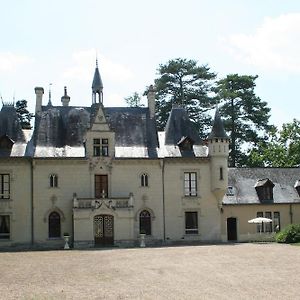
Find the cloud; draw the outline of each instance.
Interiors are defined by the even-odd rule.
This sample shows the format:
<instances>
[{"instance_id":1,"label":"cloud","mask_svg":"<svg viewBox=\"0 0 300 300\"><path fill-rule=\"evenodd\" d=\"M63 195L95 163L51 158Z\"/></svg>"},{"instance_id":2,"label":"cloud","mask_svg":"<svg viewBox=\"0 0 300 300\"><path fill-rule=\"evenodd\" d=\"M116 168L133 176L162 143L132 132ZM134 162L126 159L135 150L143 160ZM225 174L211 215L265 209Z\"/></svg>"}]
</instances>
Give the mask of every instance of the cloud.
<instances>
[{"instance_id":1,"label":"cloud","mask_svg":"<svg viewBox=\"0 0 300 300\"><path fill-rule=\"evenodd\" d=\"M255 32L249 35L245 34L235 34L222 41L226 43L225 47L238 61L269 71L281 71L299 73L300 69L300 13L293 13L282 15L276 18L265 18L261 26L257 28Z\"/></svg>"},{"instance_id":2,"label":"cloud","mask_svg":"<svg viewBox=\"0 0 300 300\"><path fill-rule=\"evenodd\" d=\"M0 71L7 72L13 72L19 67L22 65L32 62L32 59L27 56L23 55L15 54L11 52L0 52Z\"/></svg>"},{"instance_id":3,"label":"cloud","mask_svg":"<svg viewBox=\"0 0 300 300\"><path fill-rule=\"evenodd\" d=\"M91 74L93 74L95 66L95 62L96 52L93 48L88 50L78 51L73 53L72 57L73 61L73 66L72 66L63 72L63 77L70 79L76 79L88 81L91 81ZM119 82L123 82L129 80L133 78L133 72L127 67L121 64L114 62L108 58L103 55L98 53L97 55L98 59L101 76L107 80Z\"/></svg>"}]
</instances>

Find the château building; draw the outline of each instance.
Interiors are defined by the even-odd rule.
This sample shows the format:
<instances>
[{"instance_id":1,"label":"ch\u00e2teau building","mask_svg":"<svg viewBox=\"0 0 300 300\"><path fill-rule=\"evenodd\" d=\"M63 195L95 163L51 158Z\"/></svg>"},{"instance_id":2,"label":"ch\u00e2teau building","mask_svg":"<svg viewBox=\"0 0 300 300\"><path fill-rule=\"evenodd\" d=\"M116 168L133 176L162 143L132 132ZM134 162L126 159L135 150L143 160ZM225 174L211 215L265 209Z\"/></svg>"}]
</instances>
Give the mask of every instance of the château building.
<instances>
[{"instance_id":1,"label":"ch\u00e2teau building","mask_svg":"<svg viewBox=\"0 0 300 300\"><path fill-rule=\"evenodd\" d=\"M264 233L271 234L277 225L283 226L295 222L300 222L299 169L228 169L227 164L229 149L229 140L217 109L211 131L205 142L201 140L183 107L172 107L164 132L157 131L155 117L155 91L151 85L147 95L148 107L106 107L103 92L103 85L97 64L92 84L91 106L73 106L65 88L61 106L53 106L50 96L47 105L43 105L44 88L35 87L36 101L34 129L22 130L13 104L3 104L0 115L0 247L15 246L62 247L64 234L70 235L74 247L88 247L110 245L131 246L137 244L141 233L146 234L146 243L153 245L198 242L245 241L253 238L259 230L247 221L257 216L263 216L273 219L273 223L260 229Z\"/></svg>"}]
</instances>

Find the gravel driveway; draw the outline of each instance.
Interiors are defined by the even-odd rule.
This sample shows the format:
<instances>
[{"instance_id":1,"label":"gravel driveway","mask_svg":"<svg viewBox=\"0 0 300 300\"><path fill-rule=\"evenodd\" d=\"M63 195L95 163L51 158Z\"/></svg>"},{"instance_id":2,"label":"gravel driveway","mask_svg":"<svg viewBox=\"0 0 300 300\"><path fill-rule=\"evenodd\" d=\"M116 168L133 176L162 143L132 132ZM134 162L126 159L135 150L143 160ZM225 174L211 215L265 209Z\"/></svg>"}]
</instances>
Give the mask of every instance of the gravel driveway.
<instances>
[{"instance_id":1,"label":"gravel driveway","mask_svg":"<svg viewBox=\"0 0 300 300\"><path fill-rule=\"evenodd\" d=\"M243 244L167 247L163 248L88 250L13 252L0 252L0 299L7 299L300 299L300 247L277 244Z\"/></svg>"}]
</instances>

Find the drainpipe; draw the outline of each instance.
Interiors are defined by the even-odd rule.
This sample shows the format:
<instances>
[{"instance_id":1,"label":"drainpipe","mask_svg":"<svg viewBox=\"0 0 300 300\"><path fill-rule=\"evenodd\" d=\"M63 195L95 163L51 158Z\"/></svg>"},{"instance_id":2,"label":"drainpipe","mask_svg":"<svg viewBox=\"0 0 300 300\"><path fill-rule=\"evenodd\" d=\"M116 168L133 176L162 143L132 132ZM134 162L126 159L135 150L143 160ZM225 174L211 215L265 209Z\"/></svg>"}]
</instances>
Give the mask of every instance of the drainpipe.
<instances>
[{"instance_id":1,"label":"drainpipe","mask_svg":"<svg viewBox=\"0 0 300 300\"><path fill-rule=\"evenodd\" d=\"M166 240L166 228L165 211L165 163L163 158L162 160L162 193L163 209L163 237L164 243Z\"/></svg>"},{"instance_id":2,"label":"drainpipe","mask_svg":"<svg viewBox=\"0 0 300 300\"><path fill-rule=\"evenodd\" d=\"M31 192L30 190L31 196L31 244L33 247L34 243L34 202L33 197L34 199L34 180L33 171L34 163L32 158L31 161L31 177L30 175L31 183Z\"/></svg>"}]
</instances>

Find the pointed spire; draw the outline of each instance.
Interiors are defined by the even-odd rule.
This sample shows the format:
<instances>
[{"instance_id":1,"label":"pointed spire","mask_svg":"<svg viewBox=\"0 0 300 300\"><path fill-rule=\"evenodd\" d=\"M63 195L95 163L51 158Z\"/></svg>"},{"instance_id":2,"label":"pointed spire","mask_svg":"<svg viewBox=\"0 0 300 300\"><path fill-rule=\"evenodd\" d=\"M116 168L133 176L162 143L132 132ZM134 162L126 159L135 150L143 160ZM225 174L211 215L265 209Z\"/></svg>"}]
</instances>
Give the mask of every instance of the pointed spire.
<instances>
[{"instance_id":1,"label":"pointed spire","mask_svg":"<svg viewBox=\"0 0 300 300\"><path fill-rule=\"evenodd\" d=\"M96 96L98 93L99 98L99 102L103 103L103 85L101 77L99 72L98 65L98 60L96 57L96 67L95 69L94 76L92 84L93 102L94 103L96 103Z\"/></svg>"},{"instance_id":2,"label":"pointed spire","mask_svg":"<svg viewBox=\"0 0 300 300\"><path fill-rule=\"evenodd\" d=\"M212 130L208 137L208 139L218 138L229 139L229 138L225 131L222 119L221 118L218 107L216 109L213 125Z\"/></svg>"},{"instance_id":3,"label":"pointed spire","mask_svg":"<svg viewBox=\"0 0 300 300\"><path fill-rule=\"evenodd\" d=\"M47 106L48 104L48 106L52 106L51 97L51 89L52 83L50 83L49 86L49 98Z\"/></svg>"}]
</instances>

